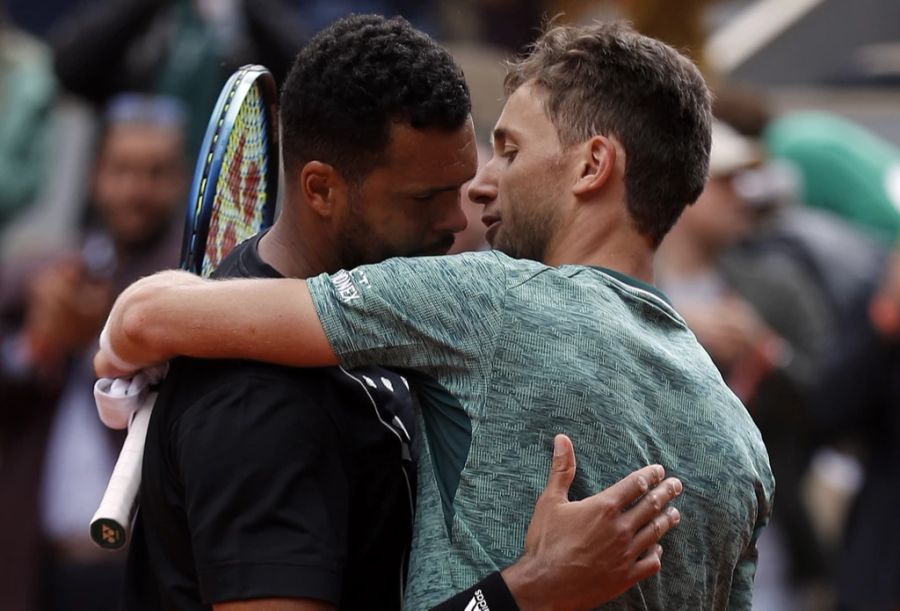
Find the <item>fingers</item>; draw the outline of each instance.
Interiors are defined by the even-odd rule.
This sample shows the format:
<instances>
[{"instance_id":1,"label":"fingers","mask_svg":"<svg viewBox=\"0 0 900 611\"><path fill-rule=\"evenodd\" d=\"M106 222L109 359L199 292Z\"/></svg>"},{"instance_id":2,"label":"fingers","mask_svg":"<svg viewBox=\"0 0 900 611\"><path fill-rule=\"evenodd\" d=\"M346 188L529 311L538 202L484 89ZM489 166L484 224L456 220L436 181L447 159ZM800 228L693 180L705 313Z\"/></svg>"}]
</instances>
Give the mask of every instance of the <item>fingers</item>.
<instances>
[{"instance_id":1,"label":"fingers","mask_svg":"<svg viewBox=\"0 0 900 611\"><path fill-rule=\"evenodd\" d=\"M562 434L557 434L554 439L554 449L551 470L553 472L574 472L576 468L576 464L573 444L567 436Z\"/></svg>"},{"instance_id":2,"label":"fingers","mask_svg":"<svg viewBox=\"0 0 900 611\"><path fill-rule=\"evenodd\" d=\"M564 501L568 499L568 492L576 474L576 463L573 445L571 441L567 436L561 434L554 437L554 449L550 473L542 496Z\"/></svg>"},{"instance_id":3,"label":"fingers","mask_svg":"<svg viewBox=\"0 0 900 611\"><path fill-rule=\"evenodd\" d=\"M626 509L645 494L662 480L665 474L663 467L659 465L651 465L633 472L612 486L592 497L604 500L612 504L615 509L622 510Z\"/></svg>"},{"instance_id":4,"label":"fingers","mask_svg":"<svg viewBox=\"0 0 900 611\"><path fill-rule=\"evenodd\" d=\"M632 568L632 572L630 576L634 584L657 573L661 567L661 557L664 549L658 544L652 547L644 556L637 560L635 564Z\"/></svg>"},{"instance_id":5,"label":"fingers","mask_svg":"<svg viewBox=\"0 0 900 611\"><path fill-rule=\"evenodd\" d=\"M639 553L650 548L660 540L663 536L678 525L681 520L681 514L675 507L670 507L660 513L645 525L638 530L633 540L633 549Z\"/></svg>"},{"instance_id":6,"label":"fingers","mask_svg":"<svg viewBox=\"0 0 900 611\"><path fill-rule=\"evenodd\" d=\"M659 514L668 503L681 494L683 487L681 481L671 476L648 491L641 500L633 505L627 512L633 521L634 528L638 529Z\"/></svg>"}]
</instances>

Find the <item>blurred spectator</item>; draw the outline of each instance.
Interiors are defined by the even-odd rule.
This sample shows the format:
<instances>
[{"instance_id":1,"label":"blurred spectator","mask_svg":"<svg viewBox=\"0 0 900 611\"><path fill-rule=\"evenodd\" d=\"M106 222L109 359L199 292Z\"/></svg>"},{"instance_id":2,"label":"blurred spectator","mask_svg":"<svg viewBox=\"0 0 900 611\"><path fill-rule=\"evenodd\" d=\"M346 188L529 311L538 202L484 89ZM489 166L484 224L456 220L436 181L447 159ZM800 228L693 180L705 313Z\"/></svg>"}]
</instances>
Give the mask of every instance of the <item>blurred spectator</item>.
<instances>
[{"instance_id":1,"label":"blurred spectator","mask_svg":"<svg viewBox=\"0 0 900 611\"><path fill-rule=\"evenodd\" d=\"M527 44L534 41L540 29L542 20L554 14L548 13L546 0L439 0L435 3L440 21L440 36L444 39L457 43L463 43L482 45L507 56L524 51Z\"/></svg>"},{"instance_id":2,"label":"blurred spectator","mask_svg":"<svg viewBox=\"0 0 900 611\"><path fill-rule=\"evenodd\" d=\"M738 177L737 186L743 198L757 209L757 231L751 244L745 244L744 248L790 258L794 263L803 267L816 284L831 314L831 318L845 326L866 318L868 301L880 277L886 254L885 245L857 226L834 214L804 205L798 199L798 181L791 167L781 162L771 161L758 170L744 172ZM832 345L832 353L842 350L842 336L835 336Z\"/></svg>"},{"instance_id":3,"label":"blurred spectator","mask_svg":"<svg viewBox=\"0 0 900 611\"><path fill-rule=\"evenodd\" d=\"M801 113L773 122L764 98L750 89L725 88L716 103L718 115L736 121L746 133L765 135L788 153L760 168L742 172L734 183L739 193L755 207L757 234L740 246L743 251L790 259L789 270L798 264L815 284L834 324L814 399L807 402L809 432L800 437L806 442L814 440L817 468L808 474L806 493L828 504L810 506L837 570L830 585L838 584L844 609L881 608L876 604L863 604L853 592L884 592L885 580L897 580L896 574L886 575L887 567L863 563L861 559L878 557L874 530L871 506L888 498L883 481L895 472L880 471L882 450L884 432L895 430L884 410L890 395L879 375L889 378L890 358L874 339L870 317L872 299L885 265L885 241L891 231L875 231L838 213L843 209L862 217L872 215L856 209L868 203L888 216L896 213L888 203L892 147L843 120L819 114ZM858 484L852 474L859 462L846 451L859 441L864 456L874 465L866 468L866 489L849 520L842 547L840 543L847 501L851 501ZM874 433L863 424L873 414L881 414ZM802 462L790 470L793 475L805 468L806 452L795 454ZM846 399L856 389L872 393L850 401ZM868 576L880 574L881 585L864 584ZM807 193L814 203L808 207L801 200ZM795 144L801 164L792 162ZM775 510L777 524L784 505ZM784 492L783 477L778 490ZM837 125L838 132L826 133ZM823 150L814 150L817 141Z\"/></svg>"},{"instance_id":4,"label":"blurred spectator","mask_svg":"<svg viewBox=\"0 0 900 611\"><path fill-rule=\"evenodd\" d=\"M781 117L769 125L765 133L765 142L772 156L790 162L800 175L803 201L811 206L831 212L851 221L890 245L900 236L900 149L851 122L831 115L815 112L801 112Z\"/></svg>"},{"instance_id":5,"label":"blurred spectator","mask_svg":"<svg viewBox=\"0 0 900 611\"><path fill-rule=\"evenodd\" d=\"M65 88L101 107L111 96L124 91L139 91L169 95L181 99L189 108L189 152L198 150L210 115L222 85L233 70L244 63L261 63L271 70L279 83L304 40L295 13L280 0L111 0L85 6L60 25L52 38L57 76Z\"/></svg>"},{"instance_id":6,"label":"blurred spectator","mask_svg":"<svg viewBox=\"0 0 900 611\"><path fill-rule=\"evenodd\" d=\"M803 192L807 181L790 160L769 157L766 163L755 169L742 171L737 178L736 187L743 199L755 207L757 219L757 231L752 244L759 251L781 253L804 267L812 276L825 297L833 318L842 322L865 319L868 300L878 281L886 252L884 244L861 227L830 210L817 206L805 205ZM774 120L768 96L752 88L724 82L718 91L713 108L716 117L749 138L760 141ZM852 207L855 195L849 190L843 194L849 200L843 205ZM840 336L834 350L840 350Z\"/></svg>"},{"instance_id":7,"label":"blurred spectator","mask_svg":"<svg viewBox=\"0 0 900 611\"><path fill-rule=\"evenodd\" d=\"M541 20L545 15L546 4L545 0L478 0L476 4L478 17L481 24L482 41L495 46L517 53L523 52L526 46L535 40L538 33Z\"/></svg>"},{"instance_id":8,"label":"blurred spectator","mask_svg":"<svg viewBox=\"0 0 900 611\"><path fill-rule=\"evenodd\" d=\"M624 19L630 22L637 31L667 43L691 58L698 66L709 82L713 76L704 55L707 33L706 9L716 0L681 0L675 2L665 0L547 0L545 10L551 15L561 15L566 22L584 22L594 19Z\"/></svg>"},{"instance_id":9,"label":"blurred spectator","mask_svg":"<svg viewBox=\"0 0 900 611\"><path fill-rule=\"evenodd\" d=\"M757 140L761 138L765 129L772 120L771 104L768 96L754 88L744 85L740 85L725 81L720 83L716 90L712 108L714 116L743 135Z\"/></svg>"},{"instance_id":10,"label":"blurred spectator","mask_svg":"<svg viewBox=\"0 0 900 611\"><path fill-rule=\"evenodd\" d=\"M389 17L397 15L403 16L415 26L433 35L437 35L436 13L435 0L292 0L291 4L297 11L299 20L305 32L311 35L326 27L336 20L349 14L381 14Z\"/></svg>"},{"instance_id":11,"label":"blurred spectator","mask_svg":"<svg viewBox=\"0 0 900 611\"><path fill-rule=\"evenodd\" d=\"M681 0L677 3L666 0L615 0L625 18L634 24L635 29L644 34L664 41L692 58L708 80L713 76L703 53L707 35L705 13L708 7L715 0Z\"/></svg>"},{"instance_id":12,"label":"blurred spectator","mask_svg":"<svg viewBox=\"0 0 900 611\"><path fill-rule=\"evenodd\" d=\"M719 367L727 383L745 403L763 434L778 485L772 524L786 537L790 577L795 586L808 586L823 578L826 572L825 555L800 494L801 482L813 450L809 416L810 402L828 351L833 321L816 282L807 269L784 251L756 247L754 210L736 191L736 179L741 172L760 163L761 155L754 145L726 126L717 122L713 129L713 144L710 163L710 180L697 203L687 208L662 246L658 260L658 281Z\"/></svg>"},{"instance_id":13,"label":"blurred spectator","mask_svg":"<svg viewBox=\"0 0 900 611\"><path fill-rule=\"evenodd\" d=\"M828 370L816 410L818 426L828 439L838 440L850 438L860 442L864 460L864 476L863 485L849 514L838 564L839 611L892 611L900 608L900 532L891 526L895 522L900 501L900 338L900 248L890 259L880 286L871 299L867 324L846 326L843 330L850 340Z\"/></svg>"},{"instance_id":14,"label":"blurred spectator","mask_svg":"<svg viewBox=\"0 0 900 611\"><path fill-rule=\"evenodd\" d=\"M50 52L38 41L11 26L0 11L0 231L13 215L34 200L45 176L50 144L50 113L56 87L52 71Z\"/></svg>"},{"instance_id":15,"label":"blurred spectator","mask_svg":"<svg viewBox=\"0 0 900 611\"><path fill-rule=\"evenodd\" d=\"M0 410L0 548L6 561L0 576L0 609L113 609L117 603L124 557L94 548L86 528L103 492L121 441L99 423L92 397L93 374L91 362L98 335L114 295L139 277L176 264L180 245L180 215L186 196L188 175L183 141L184 110L175 100L131 95L115 98L109 107L92 177L89 227L81 251L47 265L31 264L1 275L0 386L4 406Z\"/></svg>"},{"instance_id":16,"label":"blurred spectator","mask_svg":"<svg viewBox=\"0 0 900 611\"><path fill-rule=\"evenodd\" d=\"M31 0L2 0L0 4L4 5L11 20L24 30L41 38L45 38L47 34L58 21L66 16L79 5L83 4L85 0L43 0L38 3Z\"/></svg>"}]
</instances>

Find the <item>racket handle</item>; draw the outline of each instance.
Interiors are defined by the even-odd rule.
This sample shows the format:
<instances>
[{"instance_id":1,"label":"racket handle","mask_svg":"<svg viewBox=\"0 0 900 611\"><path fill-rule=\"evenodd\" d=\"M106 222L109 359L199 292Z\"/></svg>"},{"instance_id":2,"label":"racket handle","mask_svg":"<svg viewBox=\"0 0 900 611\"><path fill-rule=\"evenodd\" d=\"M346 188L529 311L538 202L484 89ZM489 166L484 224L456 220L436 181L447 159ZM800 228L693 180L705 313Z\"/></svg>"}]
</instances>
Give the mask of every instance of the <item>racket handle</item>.
<instances>
[{"instance_id":1,"label":"racket handle","mask_svg":"<svg viewBox=\"0 0 900 611\"><path fill-rule=\"evenodd\" d=\"M157 393L151 391L135 414L129 427L128 433L100 504L91 521L90 534L93 541L99 546L106 549L118 549L124 546L128 539L134 515L138 506L138 493L140 488L142 461L148 425Z\"/></svg>"}]
</instances>

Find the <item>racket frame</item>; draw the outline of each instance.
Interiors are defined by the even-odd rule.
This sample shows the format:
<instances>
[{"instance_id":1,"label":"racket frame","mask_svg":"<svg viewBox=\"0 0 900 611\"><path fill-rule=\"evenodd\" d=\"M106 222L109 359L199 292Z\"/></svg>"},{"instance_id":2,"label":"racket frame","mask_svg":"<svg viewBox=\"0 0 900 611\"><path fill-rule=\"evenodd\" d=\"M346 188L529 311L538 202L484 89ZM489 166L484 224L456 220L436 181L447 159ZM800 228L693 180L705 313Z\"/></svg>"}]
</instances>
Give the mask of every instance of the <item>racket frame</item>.
<instances>
[{"instance_id":1,"label":"racket frame","mask_svg":"<svg viewBox=\"0 0 900 611\"><path fill-rule=\"evenodd\" d=\"M258 65L247 65L242 67L228 79L217 102L205 135L201 151L204 156L198 158L187 208L181 258L181 268L200 275L203 265L209 228L216 199L216 189L228 143L243 101L253 87L257 85L263 104L267 129L267 168L265 184L266 201L262 211L262 220L257 232L271 226L274 220L280 171L277 117L277 94L274 79L267 69ZM144 402L135 414L123 448L103 498L91 521L90 532L92 540L100 547L113 550L122 548L129 540L138 506L144 444L156 394L154 391Z\"/></svg>"},{"instance_id":2,"label":"racket frame","mask_svg":"<svg viewBox=\"0 0 900 611\"><path fill-rule=\"evenodd\" d=\"M277 115L277 94L274 79L267 69L258 65L248 65L241 68L228 79L218 100L206 132L193 179L191 191L192 197L187 206L181 258L181 268L196 274L201 275L206 248L206 242L216 198L216 190L230 136L241 107L240 103L235 104L234 100L243 101L253 86L258 86L268 127L267 150L268 163L267 174L275 173L276 180L266 180L266 201L263 211L263 221L259 231L267 228L274 222L278 185L279 157Z\"/></svg>"}]
</instances>

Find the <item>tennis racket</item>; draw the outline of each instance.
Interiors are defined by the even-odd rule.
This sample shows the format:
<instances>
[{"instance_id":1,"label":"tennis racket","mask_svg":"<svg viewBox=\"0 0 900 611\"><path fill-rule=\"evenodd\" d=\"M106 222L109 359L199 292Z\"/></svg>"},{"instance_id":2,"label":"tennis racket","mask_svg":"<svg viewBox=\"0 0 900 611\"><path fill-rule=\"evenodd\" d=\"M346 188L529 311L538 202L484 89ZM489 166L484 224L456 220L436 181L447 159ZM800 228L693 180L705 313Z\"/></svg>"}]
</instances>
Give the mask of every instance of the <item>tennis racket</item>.
<instances>
[{"instance_id":1,"label":"tennis racket","mask_svg":"<svg viewBox=\"0 0 900 611\"><path fill-rule=\"evenodd\" d=\"M247 65L233 74L224 87L212 114L197 162L186 216L181 259L181 268L205 277L209 276L234 246L271 225L275 214L279 173L276 87L272 75L263 66ZM131 421L128 434L104 495L90 525L90 534L95 543L104 548L117 550L126 544L138 503L144 443L156 393L151 391L144 399Z\"/></svg>"}]
</instances>

